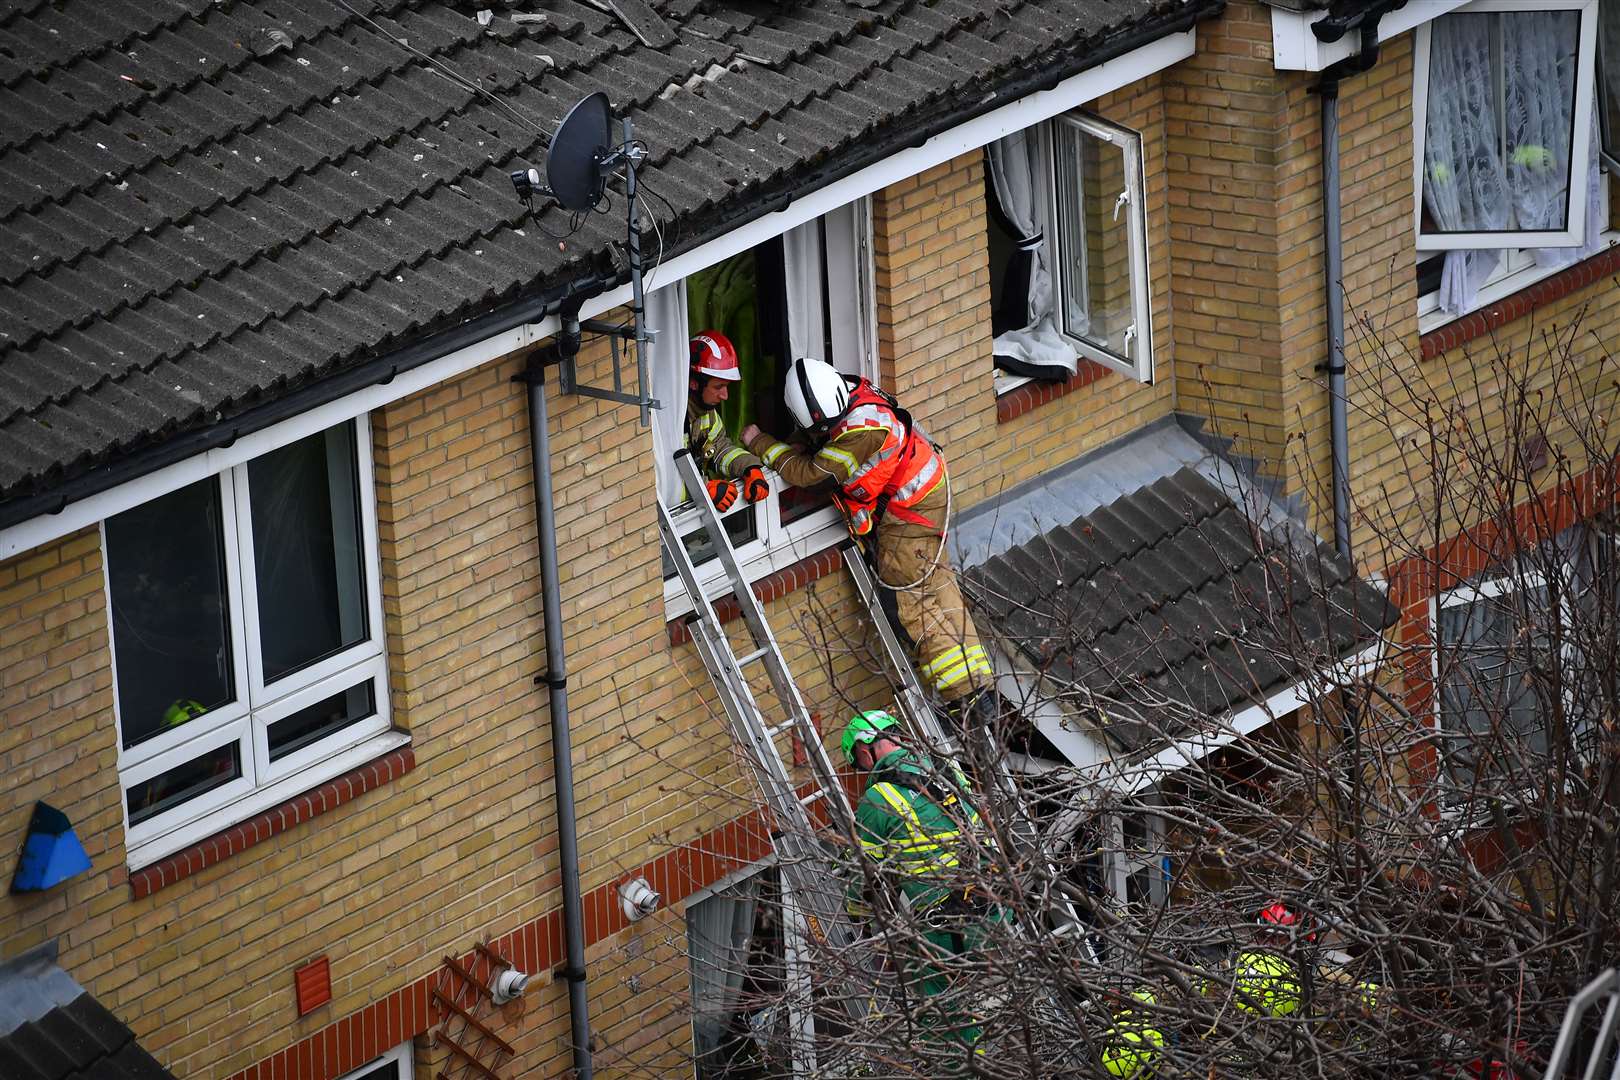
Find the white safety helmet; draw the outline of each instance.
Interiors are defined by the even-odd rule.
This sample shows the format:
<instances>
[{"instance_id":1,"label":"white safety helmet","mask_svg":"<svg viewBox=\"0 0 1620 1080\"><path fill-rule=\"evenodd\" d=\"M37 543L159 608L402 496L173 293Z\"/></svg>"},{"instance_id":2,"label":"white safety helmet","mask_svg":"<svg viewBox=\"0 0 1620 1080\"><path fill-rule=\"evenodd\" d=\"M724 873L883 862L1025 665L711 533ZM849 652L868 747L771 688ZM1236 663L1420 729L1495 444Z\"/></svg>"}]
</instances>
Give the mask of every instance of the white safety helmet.
<instances>
[{"instance_id":1,"label":"white safety helmet","mask_svg":"<svg viewBox=\"0 0 1620 1080\"><path fill-rule=\"evenodd\" d=\"M827 362L810 358L800 358L793 362L785 382L784 403L800 427L809 432L822 432L847 411L850 393L849 386L843 375Z\"/></svg>"}]
</instances>

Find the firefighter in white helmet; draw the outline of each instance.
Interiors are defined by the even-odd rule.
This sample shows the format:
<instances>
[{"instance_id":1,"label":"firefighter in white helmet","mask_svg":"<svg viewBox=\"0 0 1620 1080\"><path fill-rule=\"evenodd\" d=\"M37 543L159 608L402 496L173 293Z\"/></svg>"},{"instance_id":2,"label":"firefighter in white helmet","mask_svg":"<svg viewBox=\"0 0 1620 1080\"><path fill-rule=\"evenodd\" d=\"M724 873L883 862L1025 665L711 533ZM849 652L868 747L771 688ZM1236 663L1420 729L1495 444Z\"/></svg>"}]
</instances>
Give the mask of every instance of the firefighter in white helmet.
<instances>
[{"instance_id":1,"label":"firefighter in white helmet","mask_svg":"<svg viewBox=\"0 0 1620 1080\"><path fill-rule=\"evenodd\" d=\"M707 478L706 491L717 510L723 513L732 507L739 495L752 504L766 497L769 489L759 457L734 444L720 419L719 406L728 399L731 385L742 380L738 355L730 340L717 330L706 330L690 340L690 370L685 429L687 446L703 475Z\"/></svg>"},{"instance_id":2,"label":"firefighter in white helmet","mask_svg":"<svg viewBox=\"0 0 1620 1080\"><path fill-rule=\"evenodd\" d=\"M836 500L856 537L875 537L877 569L881 584L895 592L900 622L915 644L920 678L948 704L958 709L975 695L981 701L994 700L991 694L974 694L991 686L992 668L961 597L945 546L949 491L944 458L893 398L864 378L846 377L823 360L795 359L787 375L783 400L808 440L808 447L793 446L749 424L742 432L743 441L790 485L807 488L832 480Z\"/></svg>"}]
</instances>

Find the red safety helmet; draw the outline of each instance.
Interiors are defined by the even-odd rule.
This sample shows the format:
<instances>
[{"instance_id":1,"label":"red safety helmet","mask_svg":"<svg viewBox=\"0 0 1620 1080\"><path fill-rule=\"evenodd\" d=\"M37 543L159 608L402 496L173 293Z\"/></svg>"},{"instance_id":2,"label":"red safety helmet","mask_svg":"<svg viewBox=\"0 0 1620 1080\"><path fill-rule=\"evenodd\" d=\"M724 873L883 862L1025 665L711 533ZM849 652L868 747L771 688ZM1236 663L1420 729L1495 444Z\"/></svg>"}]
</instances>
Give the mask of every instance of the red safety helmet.
<instances>
[{"instance_id":1,"label":"red safety helmet","mask_svg":"<svg viewBox=\"0 0 1620 1080\"><path fill-rule=\"evenodd\" d=\"M1263 931L1283 935L1294 935L1303 929L1299 916L1280 901L1274 901L1259 912L1256 923ZM1301 935L1302 940L1314 943L1316 936L1315 931Z\"/></svg>"},{"instance_id":2,"label":"red safety helmet","mask_svg":"<svg viewBox=\"0 0 1620 1080\"><path fill-rule=\"evenodd\" d=\"M1281 902L1274 902L1261 910L1257 918L1257 922L1262 928L1269 929L1288 930L1294 928L1298 922L1297 915Z\"/></svg>"},{"instance_id":3,"label":"red safety helmet","mask_svg":"<svg viewBox=\"0 0 1620 1080\"><path fill-rule=\"evenodd\" d=\"M690 344L691 369L693 373L728 381L741 381L741 376L738 355L734 346L726 336L715 330L706 330L692 338Z\"/></svg>"}]
</instances>

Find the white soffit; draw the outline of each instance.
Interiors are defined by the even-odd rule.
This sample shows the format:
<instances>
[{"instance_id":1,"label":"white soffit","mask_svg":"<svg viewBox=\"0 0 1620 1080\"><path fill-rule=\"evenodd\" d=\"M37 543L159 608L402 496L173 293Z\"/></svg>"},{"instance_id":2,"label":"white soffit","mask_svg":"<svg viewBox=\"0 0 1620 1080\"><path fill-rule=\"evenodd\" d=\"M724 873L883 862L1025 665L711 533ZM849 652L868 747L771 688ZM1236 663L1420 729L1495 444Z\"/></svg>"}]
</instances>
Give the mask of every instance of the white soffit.
<instances>
[{"instance_id":1,"label":"white soffit","mask_svg":"<svg viewBox=\"0 0 1620 1080\"><path fill-rule=\"evenodd\" d=\"M1311 29L1311 24L1327 16L1326 10L1301 13L1272 7L1271 14L1274 67L1279 70L1320 71L1336 61L1353 56L1360 48L1360 29L1349 30L1337 41L1330 43L1318 41ZM1386 42L1420 25L1465 5L1470 0L1409 0L1405 5L1383 15L1379 23L1379 42Z\"/></svg>"},{"instance_id":2,"label":"white soffit","mask_svg":"<svg viewBox=\"0 0 1620 1080\"><path fill-rule=\"evenodd\" d=\"M824 214L951 159L1143 79L1194 54L1195 28L1164 37L1064 80L1052 88L1017 99L801 197L784 207L660 265L648 276L650 288L670 284ZM45 514L0 531L0 560L7 559L303 437L458 376L557 332L556 318L506 331L406 372L386 384L376 384L239 439L230 446L210 450L73 503L54 514ZM585 302L579 316L586 320L630 302L630 286L626 285Z\"/></svg>"}]
</instances>

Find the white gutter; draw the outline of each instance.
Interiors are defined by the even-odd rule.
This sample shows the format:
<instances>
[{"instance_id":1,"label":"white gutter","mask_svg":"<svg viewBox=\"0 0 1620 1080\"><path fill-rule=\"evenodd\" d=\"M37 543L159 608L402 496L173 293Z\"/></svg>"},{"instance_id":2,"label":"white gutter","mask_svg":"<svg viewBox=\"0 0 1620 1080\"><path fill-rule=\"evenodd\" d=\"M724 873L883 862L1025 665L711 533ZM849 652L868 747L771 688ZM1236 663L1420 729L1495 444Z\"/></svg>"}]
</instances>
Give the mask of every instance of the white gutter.
<instances>
[{"instance_id":1,"label":"white gutter","mask_svg":"<svg viewBox=\"0 0 1620 1080\"><path fill-rule=\"evenodd\" d=\"M1303 13L1272 7L1271 12L1273 60L1275 69L1318 72L1339 60L1345 59L1357 52L1360 46L1360 30L1347 31L1339 40L1329 43L1318 41L1310 26L1327 15L1326 10ZM1378 24L1379 42L1385 42L1466 4L1471 0L1408 0L1405 6L1386 13Z\"/></svg>"},{"instance_id":2,"label":"white gutter","mask_svg":"<svg viewBox=\"0 0 1620 1080\"><path fill-rule=\"evenodd\" d=\"M1063 81L1053 88L1013 101L797 199L787 206L655 267L648 277L648 289L672 283L833 210L1001 138L1145 78L1194 54L1196 31L1191 29L1161 38ZM374 385L242 438L231 446L208 451L68 505L56 514L42 515L0 531L0 561L15 556L291 442L463 374L557 332L556 319L503 332L396 377L390 383ZM585 302L579 317L591 318L630 302L629 284Z\"/></svg>"}]
</instances>

